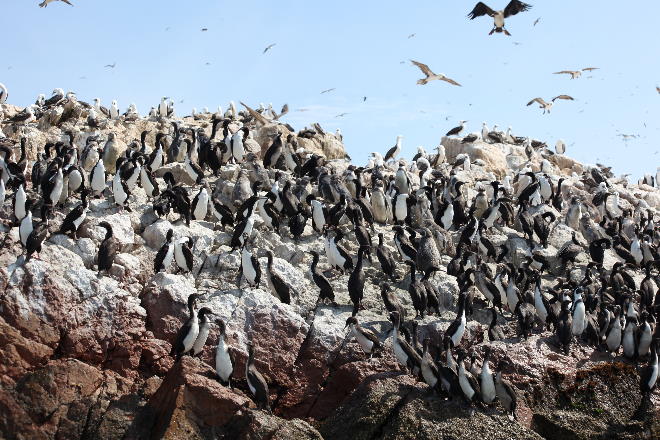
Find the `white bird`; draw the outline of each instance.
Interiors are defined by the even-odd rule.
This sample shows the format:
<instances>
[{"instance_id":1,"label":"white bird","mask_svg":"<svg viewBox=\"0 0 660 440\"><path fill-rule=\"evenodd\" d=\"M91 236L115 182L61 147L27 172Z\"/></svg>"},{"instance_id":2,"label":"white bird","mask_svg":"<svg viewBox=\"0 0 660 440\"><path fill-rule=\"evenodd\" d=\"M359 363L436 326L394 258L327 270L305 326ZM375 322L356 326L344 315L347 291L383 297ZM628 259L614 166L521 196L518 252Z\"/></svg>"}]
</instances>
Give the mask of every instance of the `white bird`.
<instances>
[{"instance_id":1,"label":"white bird","mask_svg":"<svg viewBox=\"0 0 660 440\"><path fill-rule=\"evenodd\" d=\"M485 121L484 123L483 121L482 126L481 135L483 140L486 141L487 138L490 131Z\"/></svg>"},{"instance_id":2,"label":"white bird","mask_svg":"<svg viewBox=\"0 0 660 440\"><path fill-rule=\"evenodd\" d=\"M491 36L494 32L503 33L508 36L512 35L505 29L505 18L506 18L531 9L531 5L522 2L518 0L511 0L504 10L496 11L492 9L482 2L478 2L472 11L468 14L468 18L471 20L481 16L488 15L494 19L494 24L493 28L489 33Z\"/></svg>"},{"instance_id":3,"label":"white bird","mask_svg":"<svg viewBox=\"0 0 660 440\"><path fill-rule=\"evenodd\" d=\"M441 73L436 75L426 64L412 60L410 60L412 64L418 67L426 76L426 77L418 80L417 83L419 85L424 85L431 81L436 80L441 80L457 86L461 86L462 85Z\"/></svg>"},{"instance_id":4,"label":"white bird","mask_svg":"<svg viewBox=\"0 0 660 440\"><path fill-rule=\"evenodd\" d=\"M158 115L161 117L167 117L168 113L168 105L166 100L169 98L165 97L162 97L158 109Z\"/></svg>"},{"instance_id":5,"label":"white bird","mask_svg":"<svg viewBox=\"0 0 660 440\"><path fill-rule=\"evenodd\" d=\"M0 84L0 104L2 104L6 103L8 95L8 91L5 85L1 83Z\"/></svg>"},{"instance_id":6,"label":"white bird","mask_svg":"<svg viewBox=\"0 0 660 440\"><path fill-rule=\"evenodd\" d=\"M576 79L580 77L581 77L583 71L590 71L597 70L600 68L594 67L587 67L589 68L584 68L580 70L573 71L569 70L565 70L552 73L555 74L567 74L571 75L571 79Z\"/></svg>"},{"instance_id":7,"label":"white bird","mask_svg":"<svg viewBox=\"0 0 660 440\"><path fill-rule=\"evenodd\" d=\"M117 119L119 116L119 111L118 107L117 102L116 100L113 100L112 103L110 110L110 118L113 119Z\"/></svg>"},{"instance_id":8,"label":"white bird","mask_svg":"<svg viewBox=\"0 0 660 440\"><path fill-rule=\"evenodd\" d=\"M555 152L558 154L564 154L566 150L566 146L565 142L561 139L559 139L556 143L555 148Z\"/></svg>"},{"instance_id":9,"label":"white bird","mask_svg":"<svg viewBox=\"0 0 660 440\"><path fill-rule=\"evenodd\" d=\"M73 6L73 4L68 0L44 0L43 2L38 5L41 7L47 7L48 5L49 4L55 1L61 1L71 6Z\"/></svg>"}]
</instances>

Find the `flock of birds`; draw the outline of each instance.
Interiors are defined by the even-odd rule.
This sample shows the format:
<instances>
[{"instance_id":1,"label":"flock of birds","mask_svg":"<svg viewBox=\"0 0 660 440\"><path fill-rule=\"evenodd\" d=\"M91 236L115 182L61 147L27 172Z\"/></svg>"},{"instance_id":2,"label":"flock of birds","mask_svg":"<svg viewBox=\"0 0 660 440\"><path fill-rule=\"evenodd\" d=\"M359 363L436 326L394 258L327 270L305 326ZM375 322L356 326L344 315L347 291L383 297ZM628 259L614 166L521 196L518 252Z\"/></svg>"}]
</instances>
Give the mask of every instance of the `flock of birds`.
<instances>
[{"instance_id":1,"label":"flock of birds","mask_svg":"<svg viewBox=\"0 0 660 440\"><path fill-rule=\"evenodd\" d=\"M501 322L517 319L520 339L552 328L558 346L567 355L575 342L622 354L633 361L648 360L641 372L640 390L647 398L655 386L658 373L657 352L660 335L659 229L657 217L642 199L631 209L621 209L609 168L591 167L581 176L557 177L548 158L551 153L545 144L484 129L483 139L505 145L524 142L529 161L502 179L475 183L459 178L474 165L468 155L459 155L454 163L448 163L442 144L433 155L421 149L410 162L400 159L402 136L384 157L375 151L364 168L351 165L341 175L322 156L305 153L298 140L321 135L322 127L295 132L277 120L279 114L264 107L238 112L232 102L226 112L198 114L212 129L210 133L174 118L174 109L163 100L150 118L169 130L156 133L154 145L146 145L146 130L119 155L113 131L103 140L98 127L135 123L132 112L104 111L98 99L93 106L57 89L49 100L42 99L14 117L0 119L1 125L18 135L26 124L54 125L65 130L65 139L45 144L34 164L27 161L25 136L14 142L0 130L0 205L11 199L10 226L17 226L27 264L50 234L69 234L74 240L87 215L91 197L106 197L120 210L131 210L132 193L143 190L159 218L178 214L183 225L208 219L232 231L231 252L240 251L239 289L244 279L252 289L265 281L272 294L285 304L292 302L292 286L273 269L273 254L267 251L268 265L263 273L252 238L258 228L296 240L321 240L329 269L321 270L321 254L311 250L311 279L319 290L318 303L336 305L335 288L327 271L350 272L347 288L353 307L345 326L369 357L385 348L381 336L359 324L366 281L364 264L381 268L373 283L380 285L383 303L393 323L391 348L404 370L418 377L442 395L492 404L497 398L511 416L515 413L516 391L500 374L492 373L488 349L479 372L474 360L466 366L472 347L464 346L463 337L475 304L487 300L492 317L488 339L516 343L516 338L507 338ZM171 347L173 357L200 353L215 322L221 331L215 357L219 380L230 386L235 364L222 319L213 320L210 308L197 308L198 294L188 297L189 317ZM456 317L440 340L417 341L417 320L427 314L440 313L443 294L434 280L438 270L455 277L459 288ZM155 257L154 272L171 270L172 265L185 272L193 271L192 238L174 239L172 229ZM268 385L255 366L251 345L245 375L259 408L269 409ZM98 276L108 275L118 249L110 222L101 222L106 234L98 249ZM517 258L505 244L497 246L491 237L508 226L527 241L529 248L526 258ZM560 248L553 260L542 253L553 230L560 221L572 229L572 239ZM161 180L153 174L165 164L180 162L195 186L193 194L168 171ZM267 123L278 127L262 157L251 134ZM217 176L228 167L239 168L230 203L223 203L219 195L227 181ZM407 288L416 316L410 316L391 283ZM580 280L573 275L574 261L584 252L590 259ZM611 248L619 260L609 271L603 266L605 250ZM54 211L68 209L58 230L50 230ZM570 192L573 185L581 185L594 197L588 201ZM347 235L360 247L353 256L341 242ZM384 233L392 231L395 254L385 244ZM644 269L646 277L638 284L631 274ZM545 274L556 281L551 287L541 282ZM447 134L459 136L466 121ZM442 253L453 256L446 266L441 262ZM533 160L541 161L540 171L532 171ZM20 149L20 158L13 160L14 149ZM468 134L462 142L475 142Z\"/></svg>"},{"instance_id":2,"label":"flock of birds","mask_svg":"<svg viewBox=\"0 0 660 440\"><path fill-rule=\"evenodd\" d=\"M552 329L555 345L567 355L574 343L618 353L634 362L647 361L640 374L640 391L647 399L657 383L660 309L660 230L658 218L642 199L630 209L622 209L608 168L591 167L581 176L555 177L546 144L488 128L461 138L463 143L486 142L524 146L529 162L501 179L472 183L457 177L473 165L468 155L459 155L454 163L448 163L442 144L433 155L421 149L410 162L399 159L402 138L383 156L375 151L366 167L351 166L341 175L322 157L299 149L298 140L325 134L320 126L297 132L277 120L289 110L286 105L279 114L266 106L239 112L232 103L227 111L193 113L194 120L206 120L212 127L211 134L177 120L173 103L165 97L148 115L170 129L157 133L154 145L146 145L147 131L117 158L117 138L111 131L105 139L98 132L118 123L130 124L141 118L134 104L123 114L114 101L109 109L77 100L75 94L56 89L48 100L42 94L35 103L10 118L1 115L0 123L19 133L21 125L43 123L48 126L69 127L66 139L45 144L34 164L27 160L25 136L17 142L0 133L0 207L11 199L10 226L17 226L26 265L51 234L69 234L74 240L88 213L90 197L108 197L121 210L130 208L133 193L143 190L159 218L179 215L183 224L207 219L232 230L231 252L240 251L239 288L244 279L251 288L260 286L263 277L271 293L284 303L292 303L292 286L273 269L274 255L269 250L267 269L263 274L251 239L259 228L297 240L311 237L321 239L330 271L350 272L347 286L353 309L345 325L369 358L385 348L382 336L359 324L365 285L365 263L381 269L372 282L380 286L383 303L392 322L391 348L401 366L441 395L489 405L498 399L509 415L515 416L516 389L490 366L490 348L486 348L480 369L462 341L475 304L487 302L492 319L488 331L489 341L504 340L509 344ZM207 307L198 308L199 294L188 297L189 317L172 343L172 357L201 353L214 322L220 331L215 361L219 380L230 387L235 364L225 333L226 324ZM418 342L417 321L428 314L440 313L442 293L433 279L440 270L456 278L459 289L456 317L440 339ZM193 270L192 238L175 239L171 229L155 258L154 271ZM509 34L504 19L531 9L530 5L514 0L498 12L479 1L469 15L470 19L488 15L495 21L491 33ZM270 410L268 384L254 365L254 349L249 343L245 377L258 407ZM319 291L319 303L336 305L335 287L321 266L321 254L311 250L311 279ZM98 274L108 276L119 248L110 222L98 224L107 232L98 249ZM506 245L496 245L491 237L509 227L526 240L529 250L524 258L517 258ZM561 222L572 230L572 237L551 259L543 254L553 229ZM253 132L266 123L280 127L262 156L254 153ZM196 187L183 186L170 171L160 179L154 175L163 165L180 161ZM227 167L239 168L230 203L223 203L219 195L226 182L217 176ZM412 61L425 75L418 85L438 79L459 87L459 83L417 61ZM409 316L391 283L407 288L416 316ZM574 100L569 95L558 95L548 102L539 97L530 100L549 114L555 100ZM67 209L76 200L56 232L49 223L54 211ZM590 259L579 280L575 278L576 259L583 253ZM518 321L518 337L508 337L502 322ZM605 250L611 249L618 260L609 270L604 267ZM570 192L578 184L594 195L589 201ZM349 235L359 247L356 255L350 254L342 240ZM393 233L395 254L386 246L384 232ZM660 186L660 175L644 177L644 183ZM555 72L576 78L589 69ZM467 120L446 134L460 137ZM6 102L8 90L0 84L0 105ZM541 160L540 170L532 171L532 158ZM641 270L646 275L639 284L632 275ZM555 152L563 155L566 145L558 141ZM453 257L446 266L441 262L443 252ZM13 160L14 148L20 148L20 158Z\"/></svg>"}]
</instances>

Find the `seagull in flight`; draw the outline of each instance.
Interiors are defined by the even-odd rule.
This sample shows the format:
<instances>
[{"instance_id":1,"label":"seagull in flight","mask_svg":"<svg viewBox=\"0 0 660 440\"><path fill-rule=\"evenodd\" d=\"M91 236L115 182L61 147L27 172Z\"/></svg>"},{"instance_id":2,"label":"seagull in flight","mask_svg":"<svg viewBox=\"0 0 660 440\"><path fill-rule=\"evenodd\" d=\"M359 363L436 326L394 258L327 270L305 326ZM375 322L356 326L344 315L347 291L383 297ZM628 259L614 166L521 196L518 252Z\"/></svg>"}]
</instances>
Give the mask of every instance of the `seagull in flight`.
<instances>
[{"instance_id":1,"label":"seagull in flight","mask_svg":"<svg viewBox=\"0 0 660 440\"><path fill-rule=\"evenodd\" d=\"M426 76L426 77L418 80L417 83L419 85L424 85L431 81L436 80L441 80L457 86L461 86L462 85L452 79L447 77L443 74L436 74L425 64L412 60L410 60L412 64L418 67Z\"/></svg>"},{"instance_id":2,"label":"seagull in flight","mask_svg":"<svg viewBox=\"0 0 660 440\"><path fill-rule=\"evenodd\" d=\"M526 104L529 106L536 102L539 104L539 108L543 108L543 114L550 113L555 100L559 99L566 100L574 100L574 98L568 95L559 95L553 98L552 98L551 102L547 102L539 97L533 99Z\"/></svg>"},{"instance_id":3,"label":"seagull in flight","mask_svg":"<svg viewBox=\"0 0 660 440\"><path fill-rule=\"evenodd\" d=\"M112 63L114 64L108 64L103 67L110 68L115 68L116 66L116 62L116 61Z\"/></svg>"},{"instance_id":4,"label":"seagull in flight","mask_svg":"<svg viewBox=\"0 0 660 440\"><path fill-rule=\"evenodd\" d=\"M540 16L539 18L538 18L533 22L533 26L536 26L539 22L541 18Z\"/></svg>"},{"instance_id":5,"label":"seagull in flight","mask_svg":"<svg viewBox=\"0 0 660 440\"><path fill-rule=\"evenodd\" d=\"M344 113L339 114L334 117L336 118L340 118L345 116L349 114L348 112L344 112Z\"/></svg>"},{"instance_id":6,"label":"seagull in flight","mask_svg":"<svg viewBox=\"0 0 660 440\"><path fill-rule=\"evenodd\" d=\"M362 100L364 103L367 99L367 96L363 96Z\"/></svg>"},{"instance_id":7,"label":"seagull in flight","mask_svg":"<svg viewBox=\"0 0 660 440\"><path fill-rule=\"evenodd\" d=\"M208 28L201 28L201 31L204 32L208 31Z\"/></svg>"},{"instance_id":8,"label":"seagull in flight","mask_svg":"<svg viewBox=\"0 0 660 440\"><path fill-rule=\"evenodd\" d=\"M320 93L323 94L328 93L334 91L335 89L336 88L332 88L324 90Z\"/></svg>"},{"instance_id":9,"label":"seagull in flight","mask_svg":"<svg viewBox=\"0 0 660 440\"><path fill-rule=\"evenodd\" d=\"M573 71L569 70L565 70L552 73L555 74L567 74L571 75L571 79L576 79L580 77L581 77L583 71L589 71L587 72L600 69L597 67L588 67L580 70Z\"/></svg>"},{"instance_id":10,"label":"seagull in flight","mask_svg":"<svg viewBox=\"0 0 660 440\"><path fill-rule=\"evenodd\" d=\"M264 49L263 54L264 54L276 45L276 43L273 43L269 45Z\"/></svg>"},{"instance_id":11,"label":"seagull in flight","mask_svg":"<svg viewBox=\"0 0 660 440\"><path fill-rule=\"evenodd\" d=\"M416 36L416 33L413 33L409 35L408 36L407 38L409 39L412 38Z\"/></svg>"},{"instance_id":12,"label":"seagull in flight","mask_svg":"<svg viewBox=\"0 0 660 440\"><path fill-rule=\"evenodd\" d=\"M41 7L47 7L49 3L51 3L55 1L61 1L71 6L75 6L68 0L44 0L43 2L38 5Z\"/></svg>"}]
</instances>

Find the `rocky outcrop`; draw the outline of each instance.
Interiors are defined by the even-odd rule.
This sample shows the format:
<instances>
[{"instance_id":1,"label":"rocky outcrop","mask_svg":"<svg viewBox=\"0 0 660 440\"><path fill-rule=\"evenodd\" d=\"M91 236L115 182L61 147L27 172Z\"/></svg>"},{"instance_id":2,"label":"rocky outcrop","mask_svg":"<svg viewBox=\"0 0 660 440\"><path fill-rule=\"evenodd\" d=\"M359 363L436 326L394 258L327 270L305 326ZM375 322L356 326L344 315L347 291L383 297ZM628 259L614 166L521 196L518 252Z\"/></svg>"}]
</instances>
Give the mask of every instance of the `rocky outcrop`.
<instances>
[{"instance_id":1,"label":"rocky outcrop","mask_svg":"<svg viewBox=\"0 0 660 440\"><path fill-rule=\"evenodd\" d=\"M0 437L40 439L216 439L298 439L453 438L457 439L618 438L660 438L658 394L643 402L638 391L637 366L576 342L569 356L556 349L551 332L540 332L525 341L518 339L516 323L507 312L501 323L508 339L491 343L485 331L491 318L479 293L461 345L481 363L485 341L493 349L491 365L512 383L518 395L517 421L510 421L498 405L470 407L459 399L449 400L430 392L425 384L402 370L391 351L391 325L380 294L383 277L377 260L365 263L366 284L359 323L378 334L385 349L369 359L344 327L353 309L347 288L349 273L328 272L339 305L317 304L318 291L309 274L312 249L323 253L323 244L309 224L300 240L292 240L284 225L277 235L257 220L250 243L265 275L267 250L274 252L274 269L293 289L291 305L279 303L264 281L255 289L238 282L239 253L230 249L231 227L221 232L210 218L186 225L175 215L158 219L141 189L131 195L130 210L119 210L108 197L94 199L76 240L56 233L66 213L78 203L73 198L52 215L51 234L39 255L26 264L16 229L3 211L3 245L0 251L0 357ZM191 292L200 294L199 304L227 323L226 338L236 360L231 389L220 384L214 371L218 328L213 326L205 348L198 357L184 356L178 363L169 353L178 330L188 317L186 301ZM449 162L463 152L474 162L470 171L455 170L472 200L477 183L510 174L513 166L541 167L538 158L529 161L520 147L491 144L461 144L458 139L443 138ZM456 315L457 281L446 273L459 232L436 234L444 266L431 279L440 291L440 311L419 319L418 337L438 342ZM154 274L154 258L171 228L175 239L191 236L194 261L192 274L169 270ZM304 152L323 155L339 174L348 167L342 143L330 133L297 140ZM244 375L248 340L255 346L255 364L268 383L272 413L257 410ZM156 132L170 130L169 124L140 118L135 122L108 121L102 133L113 132L126 146L148 128L147 144L152 145ZM517 263L533 252L517 225L496 227L487 234L496 246L505 247ZM566 176L566 195L588 197L591 189L577 176L585 166L556 154L547 159L554 172ZM533 250L551 263L545 286L565 270L555 256L574 231L559 221L552 229L547 248ZM660 197L653 187L615 183L623 210L645 203L652 209L660 206ZM98 274L96 256L105 231L97 225L104 220L112 224L120 250L109 273ZM22 131L27 136L31 160L46 142L62 139L63 129L47 125L4 131L15 138ZM400 263L392 289L410 316L414 316L406 268ZM216 192L228 197L240 167L229 164L219 175ZM288 134L286 126L270 124L254 130L254 139L264 152L277 129ZM169 170L192 194L199 190L178 162L155 172L159 177ZM391 226L375 225L372 233L384 233L385 245L396 255ZM582 254L570 276L582 278L587 257ZM356 254L358 246L350 228L346 228L348 253ZM607 249L603 266L608 270L621 258ZM186 124L209 129L209 120L186 118ZM84 145L85 134L76 132L76 145ZM533 209L549 211L560 216L551 206Z\"/></svg>"}]
</instances>

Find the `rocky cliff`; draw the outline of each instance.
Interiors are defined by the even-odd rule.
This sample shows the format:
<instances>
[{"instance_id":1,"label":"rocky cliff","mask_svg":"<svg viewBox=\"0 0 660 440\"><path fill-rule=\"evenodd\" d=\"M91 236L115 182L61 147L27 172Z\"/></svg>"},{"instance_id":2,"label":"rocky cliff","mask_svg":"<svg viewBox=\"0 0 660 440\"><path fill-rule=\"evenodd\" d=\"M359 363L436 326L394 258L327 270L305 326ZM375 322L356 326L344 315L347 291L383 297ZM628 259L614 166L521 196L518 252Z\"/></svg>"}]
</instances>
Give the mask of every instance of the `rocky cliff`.
<instances>
[{"instance_id":1,"label":"rocky cliff","mask_svg":"<svg viewBox=\"0 0 660 440\"><path fill-rule=\"evenodd\" d=\"M144 192L138 189L129 198L130 211L117 208L110 195L90 201L89 213L75 240L57 232L64 217L80 200L72 194L52 215L49 235L39 256L26 263L9 200L2 207L2 248L0 252L0 437L8 439L259 439L375 439L446 438L459 439L562 438L660 438L660 397L657 392L645 401L639 392L639 364L576 342L568 356L556 347L553 331L536 332L526 340L519 338L516 319L509 313L499 319L507 338L490 342L486 332L491 316L478 292L462 344L480 366L486 344L492 348L491 365L511 382L519 399L514 422L497 404L469 406L461 399L447 399L429 391L427 384L403 370L392 353L390 333L392 325L380 294L383 277L377 258L365 265L366 284L359 322L377 333L386 347L380 355L369 358L344 327L353 309L347 288L350 272L329 274L338 305L317 304L318 290L310 276L311 250L324 254L323 238L308 223L300 240L293 240L285 226L278 235L257 220L251 243L265 273L267 249L274 253L274 269L294 290L290 306L273 297L264 281L255 289L237 285L240 251L231 252L232 227L222 232L211 215L188 226L173 215L158 218ZM583 176L588 168L568 158L539 151L529 158L522 147L482 143L464 144L452 139L443 139L449 161L467 152L472 166L437 165L466 183L468 201L473 199L479 182L516 175L523 167L565 178L566 195L590 198L593 189ZM200 293L200 303L227 323L226 335L236 361L233 389L220 385L214 368L218 329L214 326L202 354L175 361L169 354L177 332L188 316L185 302L191 293ZM445 331L456 316L457 280L445 272L461 232L437 230L434 235L444 265L430 280L439 289L440 311L418 320L417 339L430 338L439 345ZM5 123L4 133L16 143L12 147L18 158L20 137L26 138L28 160L37 160L45 144L66 139L64 132L73 129L76 147L82 149L90 132L82 113L55 125L43 118L25 127ZM166 271L154 274L154 259L170 228L176 238L192 237L193 272ZM147 144L153 146L155 133L169 130L169 123L156 118L110 121L95 134L115 133L121 146L119 155L148 129ZM660 206L659 190L610 177L607 182L618 192L620 209L656 213ZM348 165L340 140L333 135L317 133L309 139L299 138L300 155L319 154L327 158L325 165L340 177ZM257 410L244 377L248 341L254 342L256 364L269 386L272 413ZM571 237L573 230L562 221L565 213L553 211L558 216L545 249L538 250L551 264L542 284L550 286L563 270L555 254ZM397 257L397 281L390 284L411 317L415 314L408 290L410 279L396 252L391 225L375 223L371 234L384 233L384 243ZM506 247L514 259L533 254L517 226L502 225L487 234L494 245ZM120 249L108 274L97 274L97 252L105 232L98 223L111 222ZM215 184L216 193L230 201L240 165L227 164ZM254 128L255 156L260 156L272 140L271 132L288 129L275 123ZM161 177L167 169L195 195L200 187L189 180L181 162L156 170ZM569 276L583 278L589 255L583 252ZM210 115L205 119L185 118L181 123L210 131ZM608 271L622 258L608 248L603 265ZM356 256L358 247L349 228L344 244L350 254ZM262 177L246 162L252 182ZM639 269L632 274L638 286L644 275ZM5 105L5 119L18 110ZM297 180L283 168L284 179ZM268 179L274 179L276 170L267 170ZM322 255L322 269L329 269ZM414 185L420 180L410 173Z\"/></svg>"}]
</instances>

